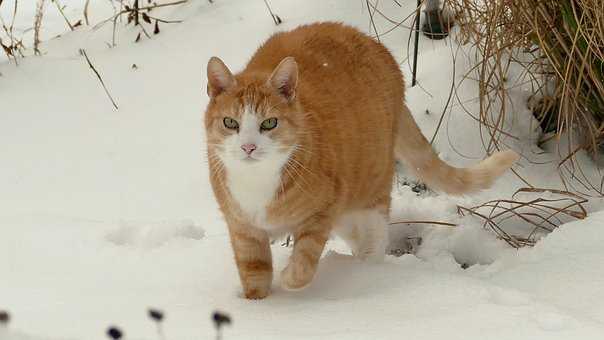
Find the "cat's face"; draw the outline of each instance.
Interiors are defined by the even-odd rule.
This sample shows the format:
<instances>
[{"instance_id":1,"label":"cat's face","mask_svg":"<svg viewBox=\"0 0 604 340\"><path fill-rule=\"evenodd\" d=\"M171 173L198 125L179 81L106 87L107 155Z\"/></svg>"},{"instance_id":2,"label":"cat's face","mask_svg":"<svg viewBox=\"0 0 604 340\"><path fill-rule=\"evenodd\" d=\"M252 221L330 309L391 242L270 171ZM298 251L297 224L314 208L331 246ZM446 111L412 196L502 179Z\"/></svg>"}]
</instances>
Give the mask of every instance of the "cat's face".
<instances>
[{"instance_id":1,"label":"cat's face","mask_svg":"<svg viewBox=\"0 0 604 340\"><path fill-rule=\"evenodd\" d=\"M225 94L225 99L218 101L217 106L209 110L206 116L206 124L208 139L208 147L212 148L224 163L242 166L260 165L261 162L270 162L287 157L295 147L299 128L296 120L297 112L290 112L291 106L271 100L270 95L242 96ZM253 102L254 98L259 102Z\"/></svg>"},{"instance_id":2,"label":"cat's face","mask_svg":"<svg viewBox=\"0 0 604 340\"><path fill-rule=\"evenodd\" d=\"M257 167L269 164L278 167L282 166L296 148L303 122L301 113L295 98L295 83L297 79L297 68L294 59L287 59L278 66L270 77L266 75L246 78L235 78L219 59L213 57L208 66L208 93L211 99L207 109L205 118L208 146L227 167Z\"/></svg>"}]
</instances>

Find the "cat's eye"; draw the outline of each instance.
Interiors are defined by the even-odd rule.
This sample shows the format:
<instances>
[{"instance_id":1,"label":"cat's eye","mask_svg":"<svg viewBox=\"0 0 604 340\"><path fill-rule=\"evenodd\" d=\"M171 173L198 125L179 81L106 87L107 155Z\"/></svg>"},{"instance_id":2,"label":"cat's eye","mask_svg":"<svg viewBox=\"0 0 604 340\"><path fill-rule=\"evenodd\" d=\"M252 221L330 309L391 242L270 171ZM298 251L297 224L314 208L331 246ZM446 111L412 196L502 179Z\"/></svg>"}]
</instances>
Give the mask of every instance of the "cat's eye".
<instances>
[{"instance_id":1,"label":"cat's eye","mask_svg":"<svg viewBox=\"0 0 604 340\"><path fill-rule=\"evenodd\" d=\"M260 126L262 131L263 130L266 131L274 129L277 125L278 121L277 118L270 118L263 121Z\"/></svg>"},{"instance_id":2,"label":"cat's eye","mask_svg":"<svg viewBox=\"0 0 604 340\"><path fill-rule=\"evenodd\" d=\"M227 129L238 130L239 128L239 123L234 119L229 117L225 117L223 120L224 125Z\"/></svg>"}]
</instances>

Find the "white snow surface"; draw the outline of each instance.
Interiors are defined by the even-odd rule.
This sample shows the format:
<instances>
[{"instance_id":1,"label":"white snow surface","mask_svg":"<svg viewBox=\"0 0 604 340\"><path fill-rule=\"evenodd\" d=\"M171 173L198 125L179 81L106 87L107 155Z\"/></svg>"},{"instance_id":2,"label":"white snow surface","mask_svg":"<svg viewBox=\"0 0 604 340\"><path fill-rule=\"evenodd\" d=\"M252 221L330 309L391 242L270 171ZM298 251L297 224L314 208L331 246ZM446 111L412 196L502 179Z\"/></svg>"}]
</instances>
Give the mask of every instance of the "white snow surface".
<instances>
[{"instance_id":1,"label":"white snow surface","mask_svg":"<svg viewBox=\"0 0 604 340\"><path fill-rule=\"evenodd\" d=\"M271 7L285 22L276 28L261 1L215 0L213 4L201 0L152 12L160 18L184 21L178 24L163 24L161 34L134 44L138 29L118 23L117 47L107 48L112 39L111 23L95 29L86 25L67 33L64 22L48 0L42 56L27 56L17 65L0 58L0 309L11 312L11 323L0 327L0 340L45 339L104 339L107 326L116 325L123 329L127 339L158 339L155 326L146 316L147 307L159 308L167 314L162 326L167 339L206 339L215 337L210 314L217 309L231 314L234 323L223 330L226 339L604 339L604 214L601 199L589 200L590 216L585 220L567 223L530 248L514 250L483 227L480 220L456 215L456 204L471 206L492 198L507 198L524 184L509 171L491 190L459 199L442 195L416 195L406 186L393 190L392 221L426 220L459 223L458 227L416 225L391 227L393 246L406 237L423 237L414 255L388 256L383 265L356 262L339 240L329 242L314 283L301 293L280 290L277 278L291 249L273 244L276 275L272 295L263 301L243 300L226 229L209 185L202 124L203 112L208 100L205 91L205 65L212 55L220 56L232 70L240 70L260 43L274 32L321 20L341 21L371 32L365 1L327 0L270 0ZM458 54L455 80L471 66L465 57L472 49L459 49L455 40L433 41L420 38L419 86L407 89L407 101L424 133L431 138L447 100L453 76L452 54ZM506 128L516 137L504 141L525 157L515 169L534 186L563 189L556 167L559 155L551 144L543 151L534 144L539 132L525 104L530 88L518 86L512 90L512 103ZM442 158L458 166L471 164L485 155L477 122L463 110L478 113L477 84L467 80L458 87L459 98L447 114L435 144ZM409 30L403 27L381 37L397 58L410 83L408 52ZM379 7L398 21L413 13L415 1L382 1ZM115 111L94 75L77 51L84 47L120 108ZM24 1L15 27L27 37L35 4ZM96 23L112 14L110 1L91 1L91 22ZM63 0L68 17L79 20L85 0ZM587 176L599 175L586 156L580 154ZM384 32L394 25L376 15L377 31ZM0 11L6 20L11 9L6 0Z\"/></svg>"}]
</instances>

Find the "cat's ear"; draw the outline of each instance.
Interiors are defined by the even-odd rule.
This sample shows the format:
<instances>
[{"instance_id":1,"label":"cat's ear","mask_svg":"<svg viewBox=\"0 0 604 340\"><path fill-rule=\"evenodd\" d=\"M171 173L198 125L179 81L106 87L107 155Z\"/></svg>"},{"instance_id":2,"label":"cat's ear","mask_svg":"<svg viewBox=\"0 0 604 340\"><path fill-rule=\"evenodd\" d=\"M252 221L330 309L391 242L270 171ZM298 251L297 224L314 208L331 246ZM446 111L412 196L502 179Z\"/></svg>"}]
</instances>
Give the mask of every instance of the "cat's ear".
<instances>
[{"instance_id":1,"label":"cat's ear","mask_svg":"<svg viewBox=\"0 0 604 340\"><path fill-rule=\"evenodd\" d=\"M268 79L268 85L273 88L287 100L289 101L294 100L298 76L298 67L294 57L285 57L279 64Z\"/></svg>"},{"instance_id":2,"label":"cat's ear","mask_svg":"<svg viewBox=\"0 0 604 340\"><path fill-rule=\"evenodd\" d=\"M230 88L236 84L236 81L234 77L222 60L216 57L212 57L209 61L207 67L207 76L208 80L207 89L208 97L209 95L212 99Z\"/></svg>"}]
</instances>

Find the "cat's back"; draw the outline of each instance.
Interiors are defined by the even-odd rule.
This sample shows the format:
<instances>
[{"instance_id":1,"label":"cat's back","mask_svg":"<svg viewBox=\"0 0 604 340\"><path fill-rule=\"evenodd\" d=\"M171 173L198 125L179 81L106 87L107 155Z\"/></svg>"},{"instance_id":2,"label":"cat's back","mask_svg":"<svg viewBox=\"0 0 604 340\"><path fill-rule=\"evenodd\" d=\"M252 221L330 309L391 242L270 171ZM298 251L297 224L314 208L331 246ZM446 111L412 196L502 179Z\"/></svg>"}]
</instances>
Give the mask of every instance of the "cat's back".
<instances>
[{"instance_id":1,"label":"cat's back","mask_svg":"<svg viewBox=\"0 0 604 340\"><path fill-rule=\"evenodd\" d=\"M388 50L381 44L353 27L333 22L325 22L301 26L293 30L275 34L258 49L246 67L246 71L270 72L284 57L293 56L298 64L300 77L300 93L304 96L303 101L337 101L340 108L347 103L357 106L356 102L360 99L366 100L373 97L377 100L391 96L402 96L404 85L402 76L398 65Z\"/></svg>"}]
</instances>

